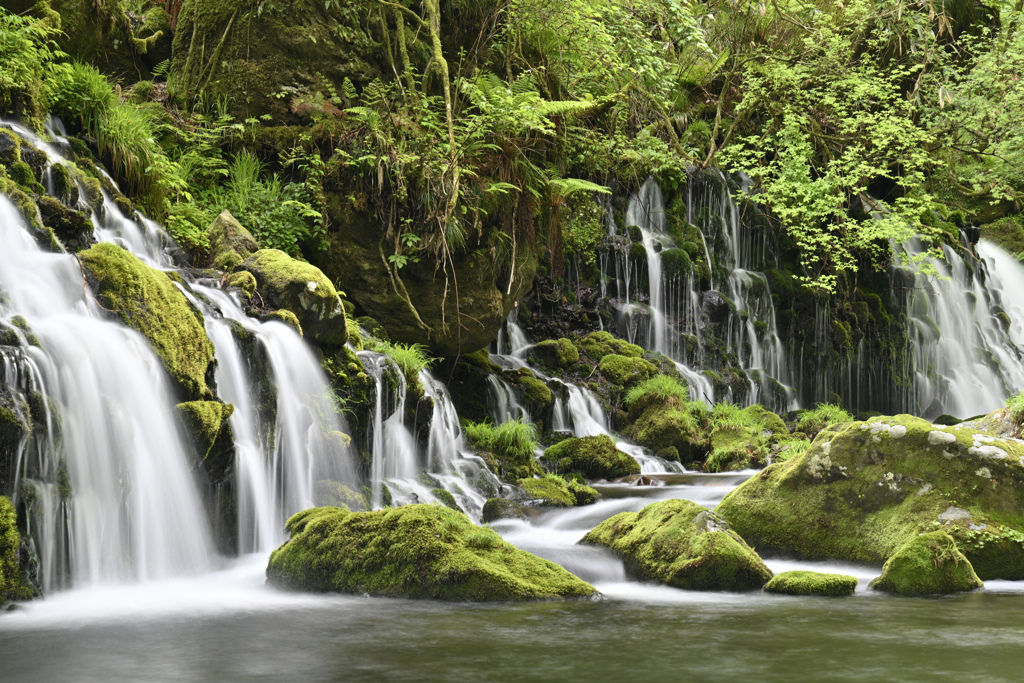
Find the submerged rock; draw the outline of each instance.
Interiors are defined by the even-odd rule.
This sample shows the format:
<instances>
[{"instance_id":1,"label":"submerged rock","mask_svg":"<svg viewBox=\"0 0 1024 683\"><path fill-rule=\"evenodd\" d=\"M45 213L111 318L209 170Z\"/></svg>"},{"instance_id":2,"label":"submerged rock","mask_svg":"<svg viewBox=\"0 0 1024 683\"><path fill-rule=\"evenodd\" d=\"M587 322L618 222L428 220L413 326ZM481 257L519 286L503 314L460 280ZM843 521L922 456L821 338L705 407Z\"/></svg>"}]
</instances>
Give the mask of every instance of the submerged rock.
<instances>
[{"instance_id":1,"label":"submerged rock","mask_svg":"<svg viewBox=\"0 0 1024 683\"><path fill-rule=\"evenodd\" d=\"M605 546L621 555L626 562L627 571L638 578L655 580L683 589L740 591L760 588L774 576L754 550L717 515L690 501L672 499L651 504L639 512L623 512L606 520L586 534L579 543Z\"/></svg>"},{"instance_id":2,"label":"submerged rock","mask_svg":"<svg viewBox=\"0 0 1024 683\"><path fill-rule=\"evenodd\" d=\"M838 596L850 595L854 593L858 582L855 576L800 570L794 570L777 574L763 587L766 592L791 595L805 595Z\"/></svg>"},{"instance_id":3,"label":"submerged rock","mask_svg":"<svg viewBox=\"0 0 1024 683\"><path fill-rule=\"evenodd\" d=\"M561 474L577 473L588 479L611 479L640 473L641 469L639 463L631 456L617 449L613 440L605 435L578 438L569 438L545 449L543 458Z\"/></svg>"},{"instance_id":4,"label":"submerged rock","mask_svg":"<svg viewBox=\"0 0 1024 683\"><path fill-rule=\"evenodd\" d=\"M1024 442L1001 438L960 426L946 427L903 415L830 426L819 434L806 452L762 471L729 494L716 509L735 529L758 548L814 559L836 559L874 563L882 563L919 533L940 529L953 537L981 579L1024 579L1024 483Z\"/></svg>"},{"instance_id":5,"label":"submerged rock","mask_svg":"<svg viewBox=\"0 0 1024 683\"><path fill-rule=\"evenodd\" d=\"M327 346L341 346L348 340L347 323L340 297L329 279L316 267L288 256L285 252L273 248L255 252L239 266L254 275L258 290L266 306L289 311L294 314L305 336Z\"/></svg>"},{"instance_id":6,"label":"submerged rock","mask_svg":"<svg viewBox=\"0 0 1024 683\"><path fill-rule=\"evenodd\" d=\"M149 267L129 252L114 244L104 243L96 245L80 254L80 259L100 305L116 314L124 323L141 333L149 340L183 397L193 400L206 400L212 398L212 393L206 382L206 376L214 356L214 348L206 335L200 314L192 309L187 300L165 273Z\"/></svg>"},{"instance_id":7,"label":"submerged rock","mask_svg":"<svg viewBox=\"0 0 1024 683\"><path fill-rule=\"evenodd\" d=\"M272 553L267 570L268 582L279 587L316 592L364 593L381 596L469 601L497 601L577 598L594 596L597 590L557 565L509 545L495 531L474 525L464 514L436 505L416 505L370 512L352 512L339 508L314 508L294 515L286 524L292 538Z\"/></svg>"},{"instance_id":8,"label":"submerged rock","mask_svg":"<svg viewBox=\"0 0 1024 683\"><path fill-rule=\"evenodd\" d=\"M886 561L882 574L869 585L873 589L904 595L941 594L973 590L983 585L967 558L961 553L954 539L944 531L934 531L913 538Z\"/></svg>"}]
</instances>

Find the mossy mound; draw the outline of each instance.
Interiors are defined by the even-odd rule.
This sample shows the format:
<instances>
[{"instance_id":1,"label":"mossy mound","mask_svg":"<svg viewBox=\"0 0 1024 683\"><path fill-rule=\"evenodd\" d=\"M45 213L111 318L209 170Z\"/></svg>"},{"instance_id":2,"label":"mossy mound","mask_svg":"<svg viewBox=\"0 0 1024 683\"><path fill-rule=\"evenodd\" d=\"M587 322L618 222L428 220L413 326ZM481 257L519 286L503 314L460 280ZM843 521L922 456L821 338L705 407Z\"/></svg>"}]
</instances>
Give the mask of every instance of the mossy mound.
<instances>
[{"instance_id":1,"label":"mossy mound","mask_svg":"<svg viewBox=\"0 0 1024 683\"><path fill-rule=\"evenodd\" d=\"M916 535L937 529L950 533L981 579L1024 579L1024 444L959 426L946 427L903 415L830 426L823 430L804 453L767 468L730 493L716 509L736 530L759 548L812 559L836 559L881 564Z\"/></svg>"},{"instance_id":2,"label":"mossy mound","mask_svg":"<svg viewBox=\"0 0 1024 683\"><path fill-rule=\"evenodd\" d=\"M652 579L683 589L740 591L760 588L774 576L760 558L718 515L693 502L675 499L652 503L639 512L623 512L608 519L587 533L579 543L606 546L624 557L628 573L643 579Z\"/></svg>"},{"instance_id":3,"label":"mossy mound","mask_svg":"<svg viewBox=\"0 0 1024 683\"><path fill-rule=\"evenodd\" d=\"M983 585L967 558L960 552L954 539L943 531L935 531L920 535L910 540L886 561L881 575L869 584L872 589L903 595L943 594L973 590Z\"/></svg>"},{"instance_id":4,"label":"mossy mound","mask_svg":"<svg viewBox=\"0 0 1024 683\"><path fill-rule=\"evenodd\" d=\"M255 278L249 271L241 271L233 273L224 278L224 286L237 289L245 293L247 297L251 298L255 293L257 286Z\"/></svg>"},{"instance_id":5,"label":"mossy mound","mask_svg":"<svg viewBox=\"0 0 1024 683\"><path fill-rule=\"evenodd\" d=\"M557 565L511 546L492 530L475 526L464 514L436 505L412 505L372 512L352 512L339 508L314 508L294 515L287 524L291 539L272 553L267 570L268 582L278 587L317 592L337 592L411 598L427 598L462 601L510 601L579 598L596 595L595 589Z\"/></svg>"},{"instance_id":6,"label":"mossy mound","mask_svg":"<svg viewBox=\"0 0 1024 683\"><path fill-rule=\"evenodd\" d=\"M21 537L17 527L16 511L8 498L0 496L0 606L9 600L18 600L32 598L36 592L25 582L19 559Z\"/></svg>"},{"instance_id":7,"label":"mossy mound","mask_svg":"<svg viewBox=\"0 0 1024 683\"><path fill-rule=\"evenodd\" d=\"M176 406L193 444L202 467L214 481L220 481L228 474L234 461L234 446L233 435L229 419L234 411L234 405L213 401L195 401L182 403Z\"/></svg>"},{"instance_id":8,"label":"mossy mound","mask_svg":"<svg viewBox=\"0 0 1024 683\"><path fill-rule=\"evenodd\" d=\"M525 516L521 507L516 503L510 500L503 498L490 498L485 503L482 510L482 518L485 523L489 523L501 519L523 519Z\"/></svg>"},{"instance_id":9,"label":"mossy mound","mask_svg":"<svg viewBox=\"0 0 1024 683\"><path fill-rule=\"evenodd\" d=\"M347 321L340 298L331 281L316 267L288 256L285 252L274 249L257 251L239 266L254 275L264 303L269 307L288 310L295 315L305 336L327 346L342 346L348 339Z\"/></svg>"},{"instance_id":10,"label":"mossy mound","mask_svg":"<svg viewBox=\"0 0 1024 683\"><path fill-rule=\"evenodd\" d=\"M649 379L658 373L658 367L643 358L630 357L617 354L610 354L601 358L598 368L603 378L613 384L627 388Z\"/></svg>"},{"instance_id":11,"label":"mossy mound","mask_svg":"<svg viewBox=\"0 0 1024 683\"><path fill-rule=\"evenodd\" d=\"M556 373L569 368L579 362L579 351L570 339L562 338L556 340L550 339L542 341L529 350L528 356L543 368Z\"/></svg>"},{"instance_id":12,"label":"mossy mound","mask_svg":"<svg viewBox=\"0 0 1024 683\"><path fill-rule=\"evenodd\" d=\"M639 463L631 456L617 449L613 440L607 435L567 439L547 448L544 454L544 460L562 474L577 473L588 479L611 479L640 473L641 469Z\"/></svg>"},{"instance_id":13,"label":"mossy mound","mask_svg":"<svg viewBox=\"0 0 1024 683\"><path fill-rule=\"evenodd\" d=\"M844 596L854 594L858 582L855 576L799 570L794 570L780 573L774 576L764 587L765 592L792 595Z\"/></svg>"},{"instance_id":14,"label":"mossy mound","mask_svg":"<svg viewBox=\"0 0 1024 683\"><path fill-rule=\"evenodd\" d=\"M541 415L550 408L554 400L552 393L547 385L536 377L529 369L524 368L512 373L512 381L520 390L525 405L532 415Z\"/></svg>"},{"instance_id":15,"label":"mossy mound","mask_svg":"<svg viewBox=\"0 0 1024 683\"><path fill-rule=\"evenodd\" d=\"M237 221L229 211L223 210L206 229L210 245L210 258L215 267L225 270L230 270L238 265L259 249L257 242L250 232Z\"/></svg>"},{"instance_id":16,"label":"mossy mound","mask_svg":"<svg viewBox=\"0 0 1024 683\"><path fill-rule=\"evenodd\" d=\"M661 457L686 463L698 461L704 458L709 452L708 436L710 415L704 404L685 401L677 396L664 396L651 392L641 396L630 405L627 417L629 423L623 430L623 434L638 444L650 449Z\"/></svg>"},{"instance_id":17,"label":"mossy mound","mask_svg":"<svg viewBox=\"0 0 1024 683\"><path fill-rule=\"evenodd\" d=\"M104 308L117 314L124 323L141 333L148 339L184 398L191 400L207 400L213 397L205 379L214 355L214 349L205 332L200 314L193 310L184 296L165 273L149 267L129 252L116 245L106 243L96 245L79 255L91 286L99 302Z\"/></svg>"},{"instance_id":18,"label":"mossy mound","mask_svg":"<svg viewBox=\"0 0 1024 683\"><path fill-rule=\"evenodd\" d=\"M607 331L597 331L586 335L581 341L581 346L584 352L593 360L598 361L605 356L615 354L633 358L644 358L644 352L642 347L615 338Z\"/></svg>"},{"instance_id":19,"label":"mossy mound","mask_svg":"<svg viewBox=\"0 0 1024 683\"><path fill-rule=\"evenodd\" d=\"M576 496L569 488L566 481L560 477L553 475L549 475L541 478L526 478L518 480L517 485L524 490L529 499L530 504L539 507L571 507L577 504Z\"/></svg>"},{"instance_id":20,"label":"mossy mound","mask_svg":"<svg viewBox=\"0 0 1024 683\"><path fill-rule=\"evenodd\" d=\"M44 195L37 200L37 204L43 224L53 230L54 234L59 238L67 250L77 252L89 247L93 238L94 227L90 219L83 213L70 208L54 198Z\"/></svg>"}]
</instances>

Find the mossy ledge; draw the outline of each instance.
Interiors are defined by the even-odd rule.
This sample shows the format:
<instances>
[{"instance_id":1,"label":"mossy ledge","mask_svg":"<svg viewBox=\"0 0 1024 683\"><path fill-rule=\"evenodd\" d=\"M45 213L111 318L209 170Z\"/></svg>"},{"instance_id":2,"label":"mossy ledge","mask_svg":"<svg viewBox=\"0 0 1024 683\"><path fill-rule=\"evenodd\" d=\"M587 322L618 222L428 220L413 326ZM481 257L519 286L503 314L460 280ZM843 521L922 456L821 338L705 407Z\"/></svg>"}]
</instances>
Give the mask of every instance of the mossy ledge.
<instances>
[{"instance_id":1,"label":"mossy ledge","mask_svg":"<svg viewBox=\"0 0 1024 683\"><path fill-rule=\"evenodd\" d=\"M583 598L598 595L594 588L553 563L511 546L492 530L474 525L464 514L438 505L417 504L371 512L355 512L333 507L314 508L294 515L286 524L292 538L272 553L267 570L268 583L282 588L315 592L334 592L459 601L511 601Z\"/></svg>"},{"instance_id":2,"label":"mossy ledge","mask_svg":"<svg viewBox=\"0 0 1024 683\"><path fill-rule=\"evenodd\" d=\"M790 595L846 596L854 594L858 582L855 576L800 570L793 570L778 574L769 581L764 588L765 592Z\"/></svg>"},{"instance_id":3,"label":"mossy ledge","mask_svg":"<svg viewBox=\"0 0 1024 683\"><path fill-rule=\"evenodd\" d=\"M141 333L149 340L183 397L189 400L210 400L212 393L205 380L214 356L214 347L207 337L200 314L193 310L184 296L165 273L149 267L129 252L116 245L105 243L96 245L79 255L88 280L100 305L119 316L124 323Z\"/></svg>"},{"instance_id":4,"label":"mossy ledge","mask_svg":"<svg viewBox=\"0 0 1024 683\"><path fill-rule=\"evenodd\" d=\"M580 544L605 546L621 555L626 563L627 572L638 578L659 581L678 588L695 590L739 591L760 589L772 578L773 574L754 551L714 513L691 501L672 499L651 504L639 512L623 512L606 520L585 535Z\"/></svg>"}]
</instances>

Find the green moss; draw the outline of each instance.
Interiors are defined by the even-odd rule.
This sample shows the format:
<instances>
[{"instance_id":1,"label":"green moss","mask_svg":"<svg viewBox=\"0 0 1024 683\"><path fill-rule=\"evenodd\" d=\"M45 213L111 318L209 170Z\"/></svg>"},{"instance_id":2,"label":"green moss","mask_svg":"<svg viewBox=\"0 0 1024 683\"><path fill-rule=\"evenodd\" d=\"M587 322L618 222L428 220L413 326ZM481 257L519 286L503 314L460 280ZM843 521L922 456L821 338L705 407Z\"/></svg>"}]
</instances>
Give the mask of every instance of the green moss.
<instances>
[{"instance_id":1,"label":"green moss","mask_svg":"<svg viewBox=\"0 0 1024 683\"><path fill-rule=\"evenodd\" d=\"M632 358L617 354L611 354L603 357L600 362L598 368L603 378L613 384L627 388L649 379L657 374L658 370L655 365L641 358Z\"/></svg>"},{"instance_id":2,"label":"green moss","mask_svg":"<svg viewBox=\"0 0 1024 683\"><path fill-rule=\"evenodd\" d=\"M338 508L316 508L296 514L286 524L292 538L271 554L267 572L268 582L279 587L316 592L338 592L412 598L426 598L463 601L499 601L580 598L595 595L594 588L553 563L511 546L492 530L475 526L464 514L436 505L412 505L374 512L351 512Z\"/></svg>"},{"instance_id":3,"label":"green moss","mask_svg":"<svg viewBox=\"0 0 1024 683\"><path fill-rule=\"evenodd\" d=\"M650 392L635 398L630 406L628 417L630 423L623 431L624 435L664 457L674 451L681 462L688 463L703 459L710 450L708 435L710 428L710 415L704 403L683 401L674 396L663 400L657 392Z\"/></svg>"},{"instance_id":4,"label":"green moss","mask_svg":"<svg viewBox=\"0 0 1024 683\"><path fill-rule=\"evenodd\" d=\"M763 589L767 592L792 595L842 596L854 594L858 582L855 576L799 570L794 570L781 573L774 576Z\"/></svg>"},{"instance_id":5,"label":"green moss","mask_svg":"<svg viewBox=\"0 0 1024 683\"><path fill-rule=\"evenodd\" d=\"M281 322L293 328L300 336L304 336L304 332L297 316L290 310L283 309L268 312L262 315L261 319L265 321L276 321Z\"/></svg>"},{"instance_id":6,"label":"green moss","mask_svg":"<svg viewBox=\"0 0 1024 683\"><path fill-rule=\"evenodd\" d=\"M664 277L668 279L682 279L690 275L693 271L693 265L689 254L683 249L666 249L661 252L662 265Z\"/></svg>"},{"instance_id":7,"label":"green moss","mask_svg":"<svg viewBox=\"0 0 1024 683\"><path fill-rule=\"evenodd\" d=\"M181 416L204 470L217 482L227 475L234 461L234 444L232 431L229 419L234 411L234 405L211 401L194 401L181 403L176 406Z\"/></svg>"},{"instance_id":8,"label":"green moss","mask_svg":"<svg viewBox=\"0 0 1024 683\"><path fill-rule=\"evenodd\" d=\"M368 316L362 316L355 319L355 322L362 328L371 335L382 341L390 341L390 337L384 327L379 324L376 320Z\"/></svg>"},{"instance_id":9,"label":"green moss","mask_svg":"<svg viewBox=\"0 0 1024 683\"><path fill-rule=\"evenodd\" d=\"M636 460L629 455L617 449L613 440L606 435L567 439L547 448L543 457L559 474L578 473L588 479L612 479L640 473L641 469Z\"/></svg>"},{"instance_id":10,"label":"green moss","mask_svg":"<svg viewBox=\"0 0 1024 683\"><path fill-rule=\"evenodd\" d=\"M224 285L228 287L232 287L240 290L245 293L248 297L252 297L256 290L257 284L254 276L249 271L240 271L229 275L224 278Z\"/></svg>"},{"instance_id":11,"label":"green moss","mask_svg":"<svg viewBox=\"0 0 1024 683\"><path fill-rule=\"evenodd\" d=\"M836 404L819 404L812 410L801 411L794 426L794 431L802 432L812 439L822 430L831 425L839 424L852 421L854 417L837 405Z\"/></svg>"},{"instance_id":12,"label":"green moss","mask_svg":"<svg viewBox=\"0 0 1024 683\"><path fill-rule=\"evenodd\" d=\"M259 250L242 263L240 267L254 275L257 283L258 290L267 306L288 310L296 316L305 335L316 342L330 346L342 346L348 339L347 322L339 295L328 278L316 267L288 256L285 252L278 250Z\"/></svg>"},{"instance_id":13,"label":"green moss","mask_svg":"<svg viewBox=\"0 0 1024 683\"><path fill-rule=\"evenodd\" d=\"M460 512L464 512L457 502L452 493L442 488L435 488L431 490L431 494L442 504L450 509L455 510Z\"/></svg>"},{"instance_id":14,"label":"green moss","mask_svg":"<svg viewBox=\"0 0 1024 683\"><path fill-rule=\"evenodd\" d=\"M1011 254L1018 254L1024 251L1024 219L1019 214L1005 217L991 223L981 226L980 231L981 237L990 241Z\"/></svg>"},{"instance_id":15,"label":"green moss","mask_svg":"<svg viewBox=\"0 0 1024 683\"><path fill-rule=\"evenodd\" d=\"M34 596L35 592L24 580L19 560L21 537L18 531L16 512L11 502L7 497L0 496L0 606L8 600L16 600L27 599Z\"/></svg>"},{"instance_id":16,"label":"green moss","mask_svg":"<svg viewBox=\"0 0 1024 683\"><path fill-rule=\"evenodd\" d=\"M318 504L324 506L340 507L352 511L365 511L371 508L369 498L364 493L357 491L342 483L329 480L319 480L316 487ZM390 506L390 492L385 485L384 490L385 494L384 499L385 505Z\"/></svg>"},{"instance_id":17,"label":"green moss","mask_svg":"<svg viewBox=\"0 0 1024 683\"><path fill-rule=\"evenodd\" d=\"M772 573L753 550L714 513L693 502L675 499L652 503L639 512L623 512L605 521L583 536L581 543L608 547L622 556L630 573L640 578L656 580L676 587L693 590L750 590L760 588L772 577Z\"/></svg>"},{"instance_id":18,"label":"green moss","mask_svg":"<svg viewBox=\"0 0 1024 683\"><path fill-rule=\"evenodd\" d=\"M538 434L535 426L531 423L518 420L506 422L499 425L493 425L488 422L475 422L464 420L462 424L464 434L473 448L478 451L495 473L507 481L515 481L532 476L535 472L534 451L537 446Z\"/></svg>"},{"instance_id":19,"label":"green moss","mask_svg":"<svg viewBox=\"0 0 1024 683\"><path fill-rule=\"evenodd\" d=\"M563 338L556 340L544 340L532 348L529 352L530 357L536 360L540 365L553 371L563 370L579 362L579 351L570 339Z\"/></svg>"},{"instance_id":20,"label":"green moss","mask_svg":"<svg viewBox=\"0 0 1024 683\"><path fill-rule=\"evenodd\" d=\"M904 595L941 594L973 590L983 585L967 558L960 552L954 539L944 531L935 531L920 535L910 540L885 562L882 574L869 585L874 589Z\"/></svg>"},{"instance_id":21,"label":"green moss","mask_svg":"<svg viewBox=\"0 0 1024 683\"><path fill-rule=\"evenodd\" d=\"M106 309L115 312L124 323L141 333L148 339L183 396L193 400L205 400L213 397L205 378L214 354L213 346L206 335L200 314L192 310L184 296L165 273L147 266L129 252L113 244L106 243L96 245L80 254L80 258L99 303Z\"/></svg>"},{"instance_id":22,"label":"green moss","mask_svg":"<svg viewBox=\"0 0 1024 683\"><path fill-rule=\"evenodd\" d=\"M521 507L516 503L510 500L503 498L490 498L485 503L482 510L482 517L483 521L489 523L501 519L524 519L525 516Z\"/></svg>"},{"instance_id":23,"label":"green moss","mask_svg":"<svg viewBox=\"0 0 1024 683\"><path fill-rule=\"evenodd\" d=\"M577 504L575 493L570 491L565 480L557 475L548 475L542 478L525 478L518 481L517 485L525 491L534 504L546 507L571 507Z\"/></svg>"},{"instance_id":24,"label":"green moss","mask_svg":"<svg viewBox=\"0 0 1024 683\"><path fill-rule=\"evenodd\" d=\"M760 548L805 558L881 563L921 532L941 530L953 536L980 578L1024 579L1024 445L960 426L942 427L907 415L829 426L819 434L806 452L767 468L727 495L717 509L741 535Z\"/></svg>"},{"instance_id":25,"label":"green moss","mask_svg":"<svg viewBox=\"0 0 1024 683\"><path fill-rule=\"evenodd\" d=\"M586 355L595 360L599 360L608 354L616 354L632 358L644 358L644 352L642 347L615 338L609 333L605 331L598 331L589 334L581 340L581 346Z\"/></svg>"},{"instance_id":26,"label":"green moss","mask_svg":"<svg viewBox=\"0 0 1024 683\"><path fill-rule=\"evenodd\" d=\"M523 369L516 375L515 384L520 388L524 402L533 415L543 414L553 403L553 395L545 383L535 378L532 372L527 369Z\"/></svg>"},{"instance_id":27,"label":"green moss","mask_svg":"<svg viewBox=\"0 0 1024 683\"><path fill-rule=\"evenodd\" d=\"M89 217L82 212L70 208L61 202L51 197L43 195L37 201L39 213L44 225L50 228L68 250L76 252L89 247L93 240L94 227Z\"/></svg>"},{"instance_id":28,"label":"green moss","mask_svg":"<svg viewBox=\"0 0 1024 683\"><path fill-rule=\"evenodd\" d=\"M245 259L249 257L258 250L258 244L250 232L239 223L229 211L224 210L217 216L207 228L210 256L215 266L226 271L237 267Z\"/></svg>"}]
</instances>

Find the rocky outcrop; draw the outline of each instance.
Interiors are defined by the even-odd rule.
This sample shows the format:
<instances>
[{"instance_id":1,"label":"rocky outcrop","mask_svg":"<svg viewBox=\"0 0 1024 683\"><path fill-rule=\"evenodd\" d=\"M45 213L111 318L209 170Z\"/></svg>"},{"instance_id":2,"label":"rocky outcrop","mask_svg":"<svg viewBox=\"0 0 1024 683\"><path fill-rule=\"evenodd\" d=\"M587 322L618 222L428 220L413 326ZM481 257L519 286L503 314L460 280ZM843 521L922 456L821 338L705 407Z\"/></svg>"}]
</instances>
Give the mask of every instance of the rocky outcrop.
<instances>
[{"instance_id":1,"label":"rocky outcrop","mask_svg":"<svg viewBox=\"0 0 1024 683\"><path fill-rule=\"evenodd\" d=\"M232 431L229 419L234 410L234 405L213 401L194 401L177 404L177 408L194 445L198 460L206 474L215 482L222 481L229 473L234 463L234 444Z\"/></svg>"},{"instance_id":2,"label":"rocky outcrop","mask_svg":"<svg viewBox=\"0 0 1024 683\"><path fill-rule=\"evenodd\" d=\"M606 435L578 438L570 438L549 447L545 450L543 458L547 465L561 474L577 473L588 479L611 479L640 473L641 469L639 463L631 456L617 449L613 440Z\"/></svg>"},{"instance_id":3,"label":"rocky outcrop","mask_svg":"<svg viewBox=\"0 0 1024 683\"><path fill-rule=\"evenodd\" d=\"M223 210L206 229L210 245L210 257L214 267L224 270L230 270L238 266L260 248L250 232L237 221L229 211Z\"/></svg>"},{"instance_id":4,"label":"rocky outcrop","mask_svg":"<svg viewBox=\"0 0 1024 683\"><path fill-rule=\"evenodd\" d=\"M24 579L23 573L20 562L20 555L21 537L18 531L16 513L11 501L7 497L0 496L0 607L10 600L27 599L34 596L35 591Z\"/></svg>"},{"instance_id":5,"label":"rocky outcrop","mask_svg":"<svg viewBox=\"0 0 1024 683\"><path fill-rule=\"evenodd\" d=\"M728 495L716 509L735 529L759 549L814 559L837 559L882 564L919 533L940 530L954 539L981 579L1023 579L1024 569L1024 442L958 426L943 426L903 415L830 426L820 433L806 452L760 472Z\"/></svg>"},{"instance_id":6,"label":"rocky outcrop","mask_svg":"<svg viewBox=\"0 0 1024 683\"><path fill-rule=\"evenodd\" d=\"M759 589L774 576L756 552L716 514L695 503L674 499L651 504L639 512L623 512L603 522L585 535L579 543L605 546L622 556L626 563L627 572L640 579L659 581L675 587L693 590L720 590L737 591Z\"/></svg>"},{"instance_id":7,"label":"rocky outcrop","mask_svg":"<svg viewBox=\"0 0 1024 683\"><path fill-rule=\"evenodd\" d=\"M284 588L316 592L338 592L397 597L469 601L509 601L580 598L596 595L594 588L555 564L509 545L493 530L475 526L465 515L441 506L417 504L371 512L353 512L340 508L314 508L294 515L287 524L291 539L271 554L266 576L271 584Z\"/></svg>"}]
</instances>

